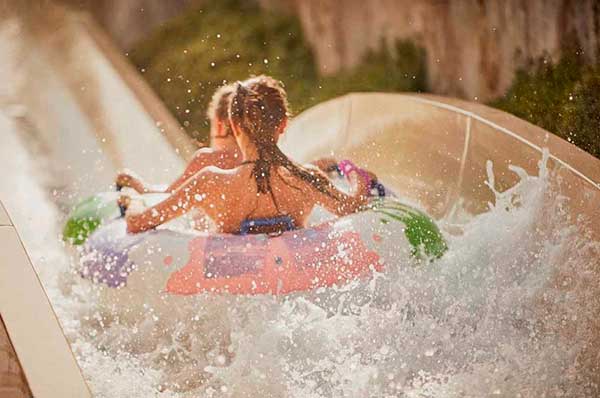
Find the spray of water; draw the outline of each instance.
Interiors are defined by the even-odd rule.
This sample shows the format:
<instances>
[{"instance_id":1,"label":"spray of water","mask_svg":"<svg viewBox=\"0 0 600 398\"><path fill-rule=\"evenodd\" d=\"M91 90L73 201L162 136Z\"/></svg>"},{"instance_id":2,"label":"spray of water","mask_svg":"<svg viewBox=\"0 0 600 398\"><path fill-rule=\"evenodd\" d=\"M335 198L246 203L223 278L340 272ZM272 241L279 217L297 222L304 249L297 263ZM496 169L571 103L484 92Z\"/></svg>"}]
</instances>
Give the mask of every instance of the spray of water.
<instances>
[{"instance_id":1,"label":"spray of water","mask_svg":"<svg viewBox=\"0 0 600 398\"><path fill-rule=\"evenodd\" d=\"M100 397L128 396L315 397L593 396L599 393L598 314L600 310L599 242L588 239L585 219L569 219L569 199L557 194L558 179L546 168L547 154L541 159L538 175L529 175L515 166L520 182L505 192L495 191L493 165L488 163L488 185L496 196L488 211L478 215L463 214L460 234L449 235L449 252L433 264L420 264L407 257L368 280L341 287L281 298L216 296L174 297L161 306L100 301L103 292L79 279L70 269L78 257L60 244L58 236L64 217L60 210L61 195L57 195L41 154L23 150L21 134L7 135L11 151L0 149L0 161L19 162L23 167L7 178L14 178L13 191L3 193L10 211L21 219L21 232L83 370L95 394ZM16 210L30 197L41 198L27 213ZM18 130L3 118L5 131Z\"/></svg>"}]
</instances>

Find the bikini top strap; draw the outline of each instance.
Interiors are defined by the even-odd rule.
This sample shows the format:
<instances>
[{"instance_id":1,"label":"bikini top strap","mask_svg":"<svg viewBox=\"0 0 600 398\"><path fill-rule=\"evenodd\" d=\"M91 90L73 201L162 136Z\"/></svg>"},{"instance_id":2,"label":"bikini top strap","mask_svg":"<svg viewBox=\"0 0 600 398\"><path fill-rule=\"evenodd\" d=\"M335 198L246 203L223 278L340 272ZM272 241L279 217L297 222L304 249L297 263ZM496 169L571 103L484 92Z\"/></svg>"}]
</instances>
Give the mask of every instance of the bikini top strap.
<instances>
[{"instance_id":1,"label":"bikini top strap","mask_svg":"<svg viewBox=\"0 0 600 398\"><path fill-rule=\"evenodd\" d=\"M240 226L239 234L242 235L262 233L271 236L277 236L286 231L290 231L296 229L295 223L292 217L288 215L282 215L268 218L249 219L243 220Z\"/></svg>"}]
</instances>

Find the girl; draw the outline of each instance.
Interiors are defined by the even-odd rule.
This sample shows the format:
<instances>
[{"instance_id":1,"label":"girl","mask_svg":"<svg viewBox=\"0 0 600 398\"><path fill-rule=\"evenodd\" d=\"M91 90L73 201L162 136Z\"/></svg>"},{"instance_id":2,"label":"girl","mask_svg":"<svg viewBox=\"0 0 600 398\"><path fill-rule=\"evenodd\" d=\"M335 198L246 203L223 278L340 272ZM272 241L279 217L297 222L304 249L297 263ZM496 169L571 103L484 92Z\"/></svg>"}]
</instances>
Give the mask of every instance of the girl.
<instances>
[{"instance_id":1,"label":"girl","mask_svg":"<svg viewBox=\"0 0 600 398\"><path fill-rule=\"evenodd\" d=\"M369 192L368 182L359 177L356 194L348 195L337 189L321 171L315 168L300 166L285 156L277 146L278 139L285 129L288 121L288 106L285 92L279 83L270 77L262 76L238 84L232 95L229 108L229 118L233 134L241 151L242 159L240 166L229 170L213 167L206 167L189 179L164 201L137 214L126 216L128 231L134 233L151 229L195 208L201 208L215 223L219 232L228 233L253 232L279 232L286 229L304 227L314 206L319 205L340 216L354 212L367 203ZM266 224L266 230L258 227Z\"/></svg>"}]
</instances>

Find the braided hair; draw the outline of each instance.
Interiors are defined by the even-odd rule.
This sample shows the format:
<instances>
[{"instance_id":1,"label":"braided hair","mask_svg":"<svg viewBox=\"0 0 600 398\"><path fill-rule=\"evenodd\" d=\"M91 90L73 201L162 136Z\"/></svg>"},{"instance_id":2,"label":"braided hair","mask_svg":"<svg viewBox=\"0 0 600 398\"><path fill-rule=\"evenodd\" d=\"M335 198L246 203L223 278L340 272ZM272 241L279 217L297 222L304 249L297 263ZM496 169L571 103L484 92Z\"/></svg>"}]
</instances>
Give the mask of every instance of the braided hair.
<instances>
[{"instance_id":1,"label":"braided hair","mask_svg":"<svg viewBox=\"0 0 600 398\"><path fill-rule=\"evenodd\" d=\"M238 82L230 102L229 115L231 123L237 126L251 141L255 146L259 156L254 163L252 174L256 182L258 193L270 194L276 207L277 203L274 196L271 184L271 173L279 167L283 167L292 175L308 183L320 192L336 200L341 201L340 194L327 177L320 173L307 169L292 162L277 146L277 133L287 119L289 114L286 94L280 82L268 76L259 76L243 82Z\"/></svg>"}]
</instances>

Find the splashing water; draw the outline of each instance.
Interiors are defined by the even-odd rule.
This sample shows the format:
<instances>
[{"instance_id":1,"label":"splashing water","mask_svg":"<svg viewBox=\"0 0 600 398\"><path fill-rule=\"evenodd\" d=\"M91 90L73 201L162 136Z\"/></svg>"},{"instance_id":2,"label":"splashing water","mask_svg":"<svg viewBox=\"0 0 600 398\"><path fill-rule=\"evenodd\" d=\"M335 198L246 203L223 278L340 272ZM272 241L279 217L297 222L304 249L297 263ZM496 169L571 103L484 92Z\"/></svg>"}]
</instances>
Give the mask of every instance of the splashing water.
<instances>
[{"instance_id":1,"label":"splashing water","mask_svg":"<svg viewBox=\"0 0 600 398\"><path fill-rule=\"evenodd\" d=\"M597 315L600 311L599 242L587 240L584 220L569 220L569 199L556 194L558 181L546 167L547 153L541 161L538 176L532 176L513 166L521 181L505 192L495 191L493 165L488 163L488 185L496 196L488 211L478 215L463 214L461 233L449 237L449 252L432 264L419 264L408 257L397 264L388 264L386 271L365 282L281 298L216 296L172 297L162 307L149 304L99 300L100 288L83 282L70 269L75 258L60 245L58 236L63 217L57 206L61 198L39 191L53 186L41 160L24 151L16 134L10 151L1 155L28 165L10 177L23 182L10 193L9 210L17 208L19 200L30 195L46 199L34 207L44 221L20 230L95 396L104 397L194 396L221 397L270 396L317 397L591 396L598 393Z\"/></svg>"}]
</instances>

